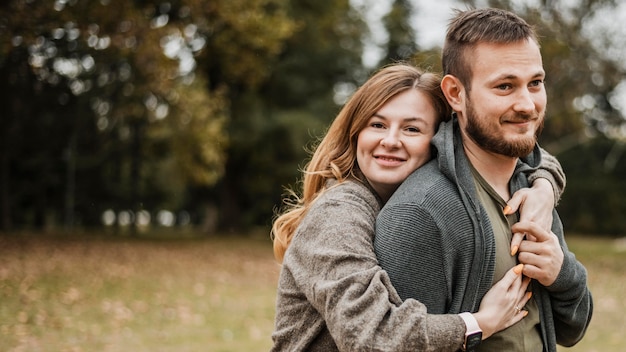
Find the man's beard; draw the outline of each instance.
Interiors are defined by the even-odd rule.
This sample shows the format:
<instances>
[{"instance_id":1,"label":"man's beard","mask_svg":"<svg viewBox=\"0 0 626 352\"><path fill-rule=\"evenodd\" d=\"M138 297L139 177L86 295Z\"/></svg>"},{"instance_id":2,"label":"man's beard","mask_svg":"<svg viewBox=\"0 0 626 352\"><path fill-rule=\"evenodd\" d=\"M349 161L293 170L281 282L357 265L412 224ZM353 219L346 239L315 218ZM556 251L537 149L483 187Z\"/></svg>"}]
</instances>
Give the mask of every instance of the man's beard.
<instances>
[{"instance_id":1,"label":"man's beard","mask_svg":"<svg viewBox=\"0 0 626 352\"><path fill-rule=\"evenodd\" d=\"M511 157L523 157L529 155L533 150L537 140L537 137L543 129L544 120L541 116L541 122L532 138L517 139L512 141L506 139L498 135L499 131L489 131L491 126L485 123L485 119L478 117L471 101L468 101L467 105L466 114L467 125L465 129L466 134L478 145L486 150L494 153ZM517 114L514 118L519 121L524 120L530 120L538 117L537 115Z\"/></svg>"}]
</instances>

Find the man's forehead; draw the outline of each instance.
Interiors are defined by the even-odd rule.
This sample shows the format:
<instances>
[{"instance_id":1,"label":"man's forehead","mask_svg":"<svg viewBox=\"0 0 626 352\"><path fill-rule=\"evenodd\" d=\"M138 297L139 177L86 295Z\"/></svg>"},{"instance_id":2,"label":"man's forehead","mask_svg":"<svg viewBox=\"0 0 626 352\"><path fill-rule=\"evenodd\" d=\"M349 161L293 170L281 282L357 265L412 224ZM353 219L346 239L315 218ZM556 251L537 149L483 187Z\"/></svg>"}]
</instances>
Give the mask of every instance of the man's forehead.
<instances>
[{"instance_id":1,"label":"man's forehead","mask_svg":"<svg viewBox=\"0 0 626 352\"><path fill-rule=\"evenodd\" d=\"M470 58L474 79L479 75L489 79L505 79L532 78L541 77L545 75L539 46L533 41L523 41L519 42L502 44L498 43L481 43L476 46Z\"/></svg>"}]
</instances>

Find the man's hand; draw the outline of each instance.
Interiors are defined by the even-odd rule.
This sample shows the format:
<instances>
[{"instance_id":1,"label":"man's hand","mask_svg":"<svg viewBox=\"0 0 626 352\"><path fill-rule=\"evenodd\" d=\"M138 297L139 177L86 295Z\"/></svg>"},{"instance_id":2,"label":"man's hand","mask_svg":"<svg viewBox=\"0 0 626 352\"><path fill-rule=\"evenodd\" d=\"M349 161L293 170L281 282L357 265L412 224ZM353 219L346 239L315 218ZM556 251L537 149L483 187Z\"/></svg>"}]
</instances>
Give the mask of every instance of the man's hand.
<instances>
[{"instance_id":1,"label":"man's hand","mask_svg":"<svg viewBox=\"0 0 626 352\"><path fill-rule=\"evenodd\" d=\"M537 223L528 221L520 221L512 226L513 236L511 247L513 255L518 252L518 259L520 263L524 264L523 273L526 276L536 280L544 286L548 286L552 285L558 276L562 266L564 255L557 237L553 232L547 231Z\"/></svg>"},{"instance_id":2,"label":"man's hand","mask_svg":"<svg viewBox=\"0 0 626 352\"><path fill-rule=\"evenodd\" d=\"M545 179L539 177L533 184L532 188L523 188L514 193L511 199L507 202L507 206L504 210L504 214L507 215L514 213L519 209L520 215L520 221L530 221L538 223L541 227L549 231L552 225L553 217L552 213L555 205L554 198L554 194L551 183Z\"/></svg>"}]
</instances>

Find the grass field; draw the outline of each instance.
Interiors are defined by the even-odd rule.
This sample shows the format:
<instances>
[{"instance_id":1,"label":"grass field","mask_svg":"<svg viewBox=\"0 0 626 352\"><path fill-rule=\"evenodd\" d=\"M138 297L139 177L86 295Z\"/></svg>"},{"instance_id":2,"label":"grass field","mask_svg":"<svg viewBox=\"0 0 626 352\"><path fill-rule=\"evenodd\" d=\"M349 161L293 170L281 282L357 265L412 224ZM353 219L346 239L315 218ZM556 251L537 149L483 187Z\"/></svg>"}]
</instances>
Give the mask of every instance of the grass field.
<instances>
[{"instance_id":1,"label":"grass field","mask_svg":"<svg viewBox=\"0 0 626 352\"><path fill-rule=\"evenodd\" d=\"M271 345L270 336L273 324L275 287L279 269L272 256L268 236L167 239L92 236L70 237L25 235L16 236L0 235L0 351L209 351L268 351ZM626 343L626 296L626 244L614 240L571 237L569 245L589 270L589 280L594 296L595 314L587 335L576 347L559 351L613 352L623 350Z\"/></svg>"}]
</instances>

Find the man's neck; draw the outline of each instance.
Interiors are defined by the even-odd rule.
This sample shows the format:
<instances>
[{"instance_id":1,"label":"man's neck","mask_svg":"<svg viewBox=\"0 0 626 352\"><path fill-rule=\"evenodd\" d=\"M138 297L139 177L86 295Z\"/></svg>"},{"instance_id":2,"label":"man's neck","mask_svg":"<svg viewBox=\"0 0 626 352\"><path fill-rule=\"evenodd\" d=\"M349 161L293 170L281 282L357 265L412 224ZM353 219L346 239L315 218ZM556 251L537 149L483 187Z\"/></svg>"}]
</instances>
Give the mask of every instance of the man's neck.
<instances>
[{"instance_id":1,"label":"man's neck","mask_svg":"<svg viewBox=\"0 0 626 352\"><path fill-rule=\"evenodd\" d=\"M471 139L463 135L463 141L464 149L469 161L476 170L493 189L505 200L510 199L509 182L513 174L518 158L506 156L485 150L480 147Z\"/></svg>"}]
</instances>

